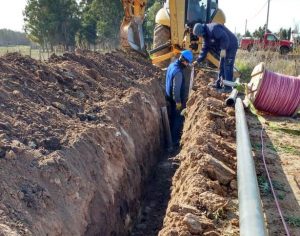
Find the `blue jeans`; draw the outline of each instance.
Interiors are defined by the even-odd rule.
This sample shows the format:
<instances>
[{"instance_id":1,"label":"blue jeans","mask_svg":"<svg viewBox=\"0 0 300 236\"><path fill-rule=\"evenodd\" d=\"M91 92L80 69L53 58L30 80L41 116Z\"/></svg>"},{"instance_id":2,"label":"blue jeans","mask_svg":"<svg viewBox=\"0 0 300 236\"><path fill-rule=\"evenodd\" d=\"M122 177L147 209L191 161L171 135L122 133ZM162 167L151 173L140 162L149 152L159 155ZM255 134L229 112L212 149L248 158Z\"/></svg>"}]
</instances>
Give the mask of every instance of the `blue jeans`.
<instances>
[{"instance_id":1,"label":"blue jeans","mask_svg":"<svg viewBox=\"0 0 300 236\"><path fill-rule=\"evenodd\" d=\"M182 129L183 127L184 117L180 114L181 112L176 109L176 103L172 100L170 101L169 99L170 103L170 115L169 113L170 121L170 126L172 139L173 145L179 145L180 140L181 136Z\"/></svg>"},{"instance_id":2,"label":"blue jeans","mask_svg":"<svg viewBox=\"0 0 300 236\"><path fill-rule=\"evenodd\" d=\"M229 81L233 81L233 75L235 58L237 50L237 49L226 50L226 56L225 58L221 58L220 63L220 65L218 78L219 79L215 82L220 85L222 79ZM231 87L227 86L225 86L225 89L231 89Z\"/></svg>"}]
</instances>

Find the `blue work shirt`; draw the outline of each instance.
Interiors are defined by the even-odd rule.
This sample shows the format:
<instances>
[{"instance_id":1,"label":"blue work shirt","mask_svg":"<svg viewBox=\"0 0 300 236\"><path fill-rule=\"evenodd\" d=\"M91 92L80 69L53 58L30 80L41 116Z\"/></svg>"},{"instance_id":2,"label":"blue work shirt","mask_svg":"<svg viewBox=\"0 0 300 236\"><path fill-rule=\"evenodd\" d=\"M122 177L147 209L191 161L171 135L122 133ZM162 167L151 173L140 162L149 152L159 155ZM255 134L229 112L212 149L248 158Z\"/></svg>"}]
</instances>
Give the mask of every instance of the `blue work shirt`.
<instances>
[{"instance_id":1,"label":"blue work shirt","mask_svg":"<svg viewBox=\"0 0 300 236\"><path fill-rule=\"evenodd\" d=\"M204 25L204 32L203 39L204 37L204 42L201 53L200 54L197 60L198 62L202 62L205 58L207 55L208 51L220 52L220 50L226 50L226 54L230 54L232 50L233 51L236 51L238 47L238 41L236 36L225 26L221 24L215 23L211 23Z\"/></svg>"},{"instance_id":2,"label":"blue work shirt","mask_svg":"<svg viewBox=\"0 0 300 236\"><path fill-rule=\"evenodd\" d=\"M166 79L166 86L165 88L167 97L171 99L177 103L183 103L184 99L185 87L185 79L183 73L183 68L184 68L182 64L179 60L176 60L176 61L170 64L167 70Z\"/></svg>"}]
</instances>

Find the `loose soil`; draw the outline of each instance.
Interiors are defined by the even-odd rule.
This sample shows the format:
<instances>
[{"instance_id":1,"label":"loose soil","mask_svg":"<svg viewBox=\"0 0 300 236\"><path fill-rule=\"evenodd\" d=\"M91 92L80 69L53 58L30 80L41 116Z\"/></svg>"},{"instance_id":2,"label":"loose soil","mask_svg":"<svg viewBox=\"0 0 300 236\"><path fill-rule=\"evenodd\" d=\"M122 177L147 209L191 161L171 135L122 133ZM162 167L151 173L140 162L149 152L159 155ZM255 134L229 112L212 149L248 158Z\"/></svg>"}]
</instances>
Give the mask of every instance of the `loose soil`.
<instances>
[{"instance_id":1,"label":"loose soil","mask_svg":"<svg viewBox=\"0 0 300 236\"><path fill-rule=\"evenodd\" d=\"M256 166L260 190L267 228L269 235L276 236L286 235L271 189L263 163L262 154L262 146L261 133L262 133L264 153L267 165L278 200L281 209L291 235L296 236L300 235L300 148L300 117L295 118L263 116L264 119L259 118L249 112L247 117Z\"/></svg>"},{"instance_id":2,"label":"loose soil","mask_svg":"<svg viewBox=\"0 0 300 236\"><path fill-rule=\"evenodd\" d=\"M170 199L170 187L172 182L172 178L174 173L178 166L178 160L176 160L174 153L170 153L162 156L160 162L153 168L153 172L146 183L145 182L142 199L142 205L139 216L132 231L131 232L131 236L157 236L160 229L162 228L164 216L165 216L167 206Z\"/></svg>"},{"instance_id":3,"label":"loose soil","mask_svg":"<svg viewBox=\"0 0 300 236\"><path fill-rule=\"evenodd\" d=\"M172 180L171 196L164 220L163 227L159 233L160 236L167 236L212 235L239 235L239 224L237 212L238 210L236 173L235 120L233 108L226 108L224 105L225 96L217 93L212 89L208 88L207 84L211 81L207 76L200 72L195 80L193 91L188 102L187 107L185 122L181 143L181 150L176 158L179 162L179 166Z\"/></svg>"},{"instance_id":4,"label":"loose soil","mask_svg":"<svg viewBox=\"0 0 300 236\"><path fill-rule=\"evenodd\" d=\"M144 181L160 155L163 145L160 108L165 105L163 89L161 85L161 72L147 61L134 54L126 54L120 51L103 55L96 53L77 51L76 54L69 53L62 56L52 56L48 62L41 62L16 54L9 54L0 58L0 224L0 235L127 235L139 210L141 191Z\"/></svg>"},{"instance_id":5,"label":"loose soil","mask_svg":"<svg viewBox=\"0 0 300 236\"><path fill-rule=\"evenodd\" d=\"M0 59L0 235L87 235L120 236L130 234L134 236L147 235L174 236L207 235L239 235L236 169L235 110L224 106L225 97L207 86L212 79L201 71L197 75L185 114L185 121L180 148L176 154L165 154L162 122L160 109L165 105L161 71L139 56L118 51L113 53L101 54L79 50L75 53L68 53L58 57L54 55L46 62L41 62L16 54L8 54ZM283 211L293 235L299 235L300 167L299 119L283 119L266 117L264 136L267 162ZM256 117L248 113L249 128L257 167L258 177L267 224L270 235L285 235L270 192L261 158L260 139L261 124Z\"/></svg>"}]
</instances>

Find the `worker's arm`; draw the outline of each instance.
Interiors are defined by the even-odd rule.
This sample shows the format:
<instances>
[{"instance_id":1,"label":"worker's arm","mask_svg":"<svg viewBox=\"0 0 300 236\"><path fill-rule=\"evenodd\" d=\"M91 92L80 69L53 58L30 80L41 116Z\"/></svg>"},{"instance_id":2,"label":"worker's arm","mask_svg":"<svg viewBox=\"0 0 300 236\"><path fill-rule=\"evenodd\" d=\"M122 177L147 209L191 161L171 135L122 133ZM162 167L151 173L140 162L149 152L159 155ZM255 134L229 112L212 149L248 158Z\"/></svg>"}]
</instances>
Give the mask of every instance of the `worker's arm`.
<instances>
[{"instance_id":1,"label":"worker's arm","mask_svg":"<svg viewBox=\"0 0 300 236\"><path fill-rule=\"evenodd\" d=\"M207 42L207 39L204 39L203 47L202 48L201 53L200 53L198 58L197 61L199 63L201 63L206 57L208 53L209 49L208 45L210 44Z\"/></svg>"},{"instance_id":2,"label":"worker's arm","mask_svg":"<svg viewBox=\"0 0 300 236\"><path fill-rule=\"evenodd\" d=\"M173 81L173 100L177 103L181 103L181 89L183 78L183 76L181 72L179 72L175 74Z\"/></svg>"}]
</instances>

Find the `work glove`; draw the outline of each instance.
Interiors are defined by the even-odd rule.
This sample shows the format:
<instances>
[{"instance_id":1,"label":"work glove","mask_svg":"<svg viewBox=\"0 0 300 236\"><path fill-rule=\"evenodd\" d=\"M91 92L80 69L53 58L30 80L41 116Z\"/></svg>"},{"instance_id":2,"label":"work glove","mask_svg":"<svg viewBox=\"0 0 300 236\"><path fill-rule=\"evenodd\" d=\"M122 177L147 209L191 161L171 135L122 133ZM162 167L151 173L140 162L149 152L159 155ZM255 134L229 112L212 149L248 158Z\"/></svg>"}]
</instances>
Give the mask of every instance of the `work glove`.
<instances>
[{"instance_id":1,"label":"work glove","mask_svg":"<svg viewBox=\"0 0 300 236\"><path fill-rule=\"evenodd\" d=\"M226 56L226 50L222 49L224 50L221 50L220 56L221 58L225 58Z\"/></svg>"},{"instance_id":2,"label":"work glove","mask_svg":"<svg viewBox=\"0 0 300 236\"><path fill-rule=\"evenodd\" d=\"M182 103L176 103L176 110L179 111L182 109Z\"/></svg>"},{"instance_id":3,"label":"work glove","mask_svg":"<svg viewBox=\"0 0 300 236\"><path fill-rule=\"evenodd\" d=\"M186 108L182 110L180 114L180 115L185 117L187 114Z\"/></svg>"}]
</instances>

